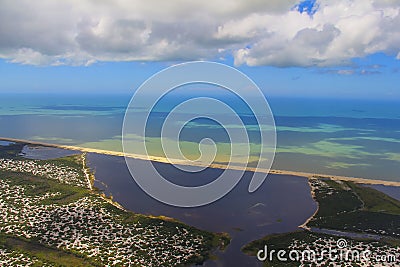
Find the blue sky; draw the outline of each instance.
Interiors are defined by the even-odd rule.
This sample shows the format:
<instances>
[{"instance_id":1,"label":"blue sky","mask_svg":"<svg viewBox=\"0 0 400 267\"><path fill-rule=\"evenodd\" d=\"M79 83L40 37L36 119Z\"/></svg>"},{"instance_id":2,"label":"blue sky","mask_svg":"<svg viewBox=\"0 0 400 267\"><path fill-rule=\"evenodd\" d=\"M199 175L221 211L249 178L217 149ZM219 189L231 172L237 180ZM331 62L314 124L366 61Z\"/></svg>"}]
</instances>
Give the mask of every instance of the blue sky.
<instances>
[{"instance_id":1,"label":"blue sky","mask_svg":"<svg viewBox=\"0 0 400 267\"><path fill-rule=\"evenodd\" d=\"M367 98L400 99L400 91L398 86L400 82L400 65L399 61L382 54L377 54L358 60L361 66L342 68L337 67L327 68L308 67L306 68L296 67L282 68L266 66L243 66L237 67L257 83L266 95L277 96L357 98ZM88 66L38 66L9 63L4 60L0 60L0 92L5 93L15 92L20 93L103 93L130 93L149 77L155 73L172 64L168 62L101 62ZM344 71L340 75L338 71Z\"/></svg>"},{"instance_id":2,"label":"blue sky","mask_svg":"<svg viewBox=\"0 0 400 267\"><path fill-rule=\"evenodd\" d=\"M247 1L226 1L220 0L209 3L170 1L161 5L159 1L120 1L116 4L105 2L96 5L90 1L79 2L64 0L35 3L27 1L1 1L0 13L0 93L18 92L23 93L49 92L90 93L129 93L153 74L172 64L192 60L211 60L234 66L252 78L267 95L285 96L400 99L400 47L400 6L397 0L374 0L367 3L361 0L315 1ZM65 8L71 11L66 15Z\"/></svg>"}]
</instances>

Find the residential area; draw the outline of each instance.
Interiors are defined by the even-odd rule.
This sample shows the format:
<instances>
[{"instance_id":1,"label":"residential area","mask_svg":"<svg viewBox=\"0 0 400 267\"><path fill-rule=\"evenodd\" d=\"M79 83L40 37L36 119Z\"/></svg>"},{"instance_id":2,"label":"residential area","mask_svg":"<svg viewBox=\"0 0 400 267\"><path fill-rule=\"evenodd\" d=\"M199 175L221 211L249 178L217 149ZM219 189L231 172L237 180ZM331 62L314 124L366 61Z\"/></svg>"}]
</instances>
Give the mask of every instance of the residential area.
<instances>
[{"instance_id":1,"label":"residential area","mask_svg":"<svg viewBox=\"0 0 400 267\"><path fill-rule=\"evenodd\" d=\"M98 193L90 190L82 170L63 164L58 161L54 164L35 160L0 159L0 212L3 218L0 224L0 234L33 241L45 246L68 252L86 259L95 266L169 266L186 265L203 261L207 258L212 245L214 234L199 230L177 222L158 219L152 219L145 216L131 213L113 205ZM51 263L27 253L10 250L0 245L0 266L30 266L40 262L51 267Z\"/></svg>"}]
</instances>

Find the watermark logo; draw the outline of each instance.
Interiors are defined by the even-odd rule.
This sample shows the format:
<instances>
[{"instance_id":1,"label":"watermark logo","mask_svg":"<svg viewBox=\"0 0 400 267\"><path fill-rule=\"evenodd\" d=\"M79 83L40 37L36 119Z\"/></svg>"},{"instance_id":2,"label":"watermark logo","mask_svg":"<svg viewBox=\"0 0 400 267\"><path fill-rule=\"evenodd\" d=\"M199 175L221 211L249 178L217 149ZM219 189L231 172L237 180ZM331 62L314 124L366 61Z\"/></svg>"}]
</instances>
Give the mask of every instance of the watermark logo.
<instances>
[{"instance_id":1,"label":"watermark logo","mask_svg":"<svg viewBox=\"0 0 400 267\"><path fill-rule=\"evenodd\" d=\"M343 249L347 247L347 240L342 238L341 238L337 240L336 244L339 249Z\"/></svg>"},{"instance_id":2,"label":"watermark logo","mask_svg":"<svg viewBox=\"0 0 400 267\"><path fill-rule=\"evenodd\" d=\"M205 205L216 201L231 191L240 180L251 159L252 167L256 170L262 170L262 172L254 172L248 188L248 192L253 192L259 188L265 179L274 159L276 142L276 134L273 116L265 96L253 81L243 73L229 66L219 63L199 61L180 64L167 68L148 79L135 92L126 111L124 119L122 140L126 163L131 174L138 185L150 196L166 204L182 207L193 207ZM224 171L214 180L207 184L199 186L186 186L175 184L164 177L154 166L151 161L140 162L140 167L134 155L144 155L150 160L155 158L149 151L148 130L151 125L151 114L158 103L171 92L180 87L193 84L203 84L215 86L240 98L251 111L253 120L258 128L260 135L260 147L257 163L250 153L250 145L248 127L239 113L231 107L229 101L225 102L211 97L202 96L188 99L168 110L160 132L161 143L166 162L172 164L178 169L187 173L189 180L191 172L199 172L212 165L215 161L217 147L216 142L209 138L203 138L198 145L201 156L195 160L187 158L181 150L181 133L186 125L196 119L209 119L221 125L228 135L230 142L230 154ZM131 139L135 139L134 146Z\"/></svg>"},{"instance_id":3,"label":"watermark logo","mask_svg":"<svg viewBox=\"0 0 400 267\"><path fill-rule=\"evenodd\" d=\"M325 266L325 264L334 263L338 263L342 264L349 263L360 263L367 264L384 262L389 263L396 263L398 259L396 255L388 253L386 254L382 251L378 254L367 248L361 249L355 246L349 246L347 240L343 238L339 238L334 246L329 246L323 249L278 249L271 249L266 245L256 253L258 261L268 262L272 262L276 261L281 262L292 262L311 263Z\"/></svg>"}]
</instances>

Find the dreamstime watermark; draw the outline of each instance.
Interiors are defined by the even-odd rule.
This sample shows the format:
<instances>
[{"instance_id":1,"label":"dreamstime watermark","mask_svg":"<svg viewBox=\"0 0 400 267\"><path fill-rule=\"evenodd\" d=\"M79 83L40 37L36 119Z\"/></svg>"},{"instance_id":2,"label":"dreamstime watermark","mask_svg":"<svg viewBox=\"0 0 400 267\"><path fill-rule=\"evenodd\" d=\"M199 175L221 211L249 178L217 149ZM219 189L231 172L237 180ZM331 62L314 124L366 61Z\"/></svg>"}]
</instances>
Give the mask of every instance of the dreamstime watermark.
<instances>
[{"instance_id":1,"label":"dreamstime watermark","mask_svg":"<svg viewBox=\"0 0 400 267\"><path fill-rule=\"evenodd\" d=\"M271 262L275 261L284 262L296 262L320 264L325 263L334 263L332 262L341 263L380 263L378 262L394 263L398 260L395 254L374 254L370 249L361 250L351 247L349 247L346 239L341 238L336 241L336 246L318 250L308 249L301 250L297 249L283 250L285 249L275 250L273 249L269 250L268 245L265 245L263 249L260 249L257 253L257 259L260 261L266 261Z\"/></svg>"},{"instance_id":2,"label":"dreamstime watermark","mask_svg":"<svg viewBox=\"0 0 400 267\"><path fill-rule=\"evenodd\" d=\"M238 70L226 65L212 62L198 61L175 65L165 69L145 81L135 92L125 113L122 134L122 141L126 164L132 176L138 185L150 196L166 204L182 207L194 207L209 204L219 199L232 190L241 179L250 160L256 170L261 168L263 172L254 172L248 188L248 192L253 192L259 188L265 179L274 159L276 142L276 133L274 120L271 110L263 93L251 79ZM228 135L230 142L230 153L226 168L216 179L207 184L199 186L184 186L173 183L164 177L153 165L151 161L139 162L131 154L144 155L149 159L153 159L148 150L148 129L155 106L166 96L177 88L194 84L210 85L234 95L242 100L251 111L259 130L260 138L260 148L258 161L254 164L254 157L251 153L248 129L240 115L230 104L212 97L194 97L186 100L169 110L161 129L160 139L166 162L171 164L188 175L194 172L200 172L214 163L217 149L216 143L211 138L205 138L198 143L201 158L194 160L188 159L181 150L180 141L181 132L186 125L196 119L209 119L221 125ZM209 111L204 114L204 106ZM134 145L131 139L135 139ZM213 151L209 151L211 146Z\"/></svg>"}]
</instances>

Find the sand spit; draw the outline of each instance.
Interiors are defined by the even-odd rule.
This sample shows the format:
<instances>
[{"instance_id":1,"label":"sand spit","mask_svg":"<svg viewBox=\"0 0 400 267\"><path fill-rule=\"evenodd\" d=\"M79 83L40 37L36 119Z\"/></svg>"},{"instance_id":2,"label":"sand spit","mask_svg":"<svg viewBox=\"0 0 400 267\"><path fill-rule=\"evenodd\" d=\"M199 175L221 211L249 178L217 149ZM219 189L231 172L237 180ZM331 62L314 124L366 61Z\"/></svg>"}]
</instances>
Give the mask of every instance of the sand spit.
<instances>
[{"instance_id":1,"label":"sand spit","mask_svg":"<svg viewBox=\"0 0 400 267\"><path fill-rule=\"evenodd\" d=\"M99 149L89 148L74 146L54 144L19 139L9 138L0 137L0 140L23 143L34 145L38 145L42 146L60 148L70 150L108 155L117 156L126 156L131 158L143 160L147 160L164 163L173 164L177 164L186 165L188 163L180 160L168 159L162 157L141 155L135 154L112 151ZM248 167L244 171L249 171L256 172L276 174L297 176L311 178L326 178L334 180L349 181L361 184L381 185L392 186L400 186L400 182L394 181L376 180L363 178L343 176L323 174L294 171L284 170L279 170L273 169L269 170L257 168ZM226 169L228 166L221 164L211 164L209 167L213 168ZM229 166L229 169L236 170L244 170L242 166ZM204 166L200 164L189 164L191 165Z\"/></svg>"}]
</instances>

